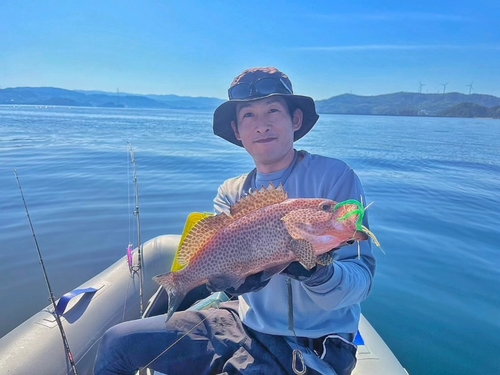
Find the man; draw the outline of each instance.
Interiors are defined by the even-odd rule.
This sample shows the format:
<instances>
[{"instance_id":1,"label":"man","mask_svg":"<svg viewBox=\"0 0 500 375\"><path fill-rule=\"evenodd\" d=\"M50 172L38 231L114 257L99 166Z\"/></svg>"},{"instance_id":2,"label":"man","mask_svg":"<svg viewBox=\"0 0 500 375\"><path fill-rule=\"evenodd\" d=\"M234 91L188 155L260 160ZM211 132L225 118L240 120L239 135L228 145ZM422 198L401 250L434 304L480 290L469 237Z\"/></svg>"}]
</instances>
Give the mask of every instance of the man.
<instances>
[{"instance_id":1,"label":"man","mask_svg":"<svg viewBox=\"0 0 500 375\"><path fill-rule=\"evenodd\" d=\"M349 375L354 368L356 348L353 343L360 316L359 304L370 292L376 264L368 241L341 248L332 253L334 262L326 266L317 266L308 271L296 261L279 274L265 281L262 273L250 276L237 290L231 289L228 293L239 296L238 300L222 304L219 310L176 312L166 324L162 316L121 324L112 328L104 335L96 361L95 374L133 374L136 369L147 366L166 374L327 374ZM247 70L234 79L229 90L229 100L215 110L213 125L215 134L236 145L244 147L254 160L256 168L250 173L226 181L221 185L214 201L216 211L220 213L225 211L251 189L259 189L272 183L276 186L282 185L290 198L328 198L339 202L348 199L364 199L364 192L357 176L344 162L295 150L292 144L309 132L318 119L313 101L310 97L294 95L291 82L285 74L274 68L256 68ZM369 226L365 217L364 225Z\"/></svg>"}]
</instances>

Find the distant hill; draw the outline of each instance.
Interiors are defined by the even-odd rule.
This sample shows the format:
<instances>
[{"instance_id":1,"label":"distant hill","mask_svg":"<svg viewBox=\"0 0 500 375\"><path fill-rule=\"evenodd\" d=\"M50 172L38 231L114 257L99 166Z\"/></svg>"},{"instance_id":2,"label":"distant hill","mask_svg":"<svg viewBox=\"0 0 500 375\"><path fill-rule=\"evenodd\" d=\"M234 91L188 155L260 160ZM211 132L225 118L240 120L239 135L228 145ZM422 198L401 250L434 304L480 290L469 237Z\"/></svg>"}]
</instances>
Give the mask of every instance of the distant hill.
<instances>
[{"instance_id":1,"label":"distant hill","mask_svg":"<svg viewBox=\"0 0 500 375\"><path fill-rule=\"evenodd\" d=\"M437 116L452 117L475 118L476 117L500 118L500 106L490 107L488 108L477 104L471 103L461 103L457 105L444 110L437 114L439 115Z\"/></svg>"},{"instance_id":2,"label":"distant hill","mask_svg":"<svg viewBox=\"0 0 500 375\"><path fill-rule=\"evenodd\" d=\"M224 101L216 98L196 97L189 97L173 95L140 95L119 93L109 93L97 91L81 91L47 87L20 87L12 88L0 89L0 104L31 105L52 105L75 106L98 107L156 108L177 109L213 110Z\"/></svg>"},{"instance_id":3,"label":"distant hill","mask_svg":"<svg viewBox=\"0 0 500 375\"><path fill-rule=\"evenodd\" d=\"M481 117L500 118L500 98L489 95L475 94L467 95L459 93L433 94L409 93L402 92L373 96L361 96L349 94L340 95L324 100L315 101L318 113L370 115L417 116L474 117ZM175 95L141 95L125 93L112 93L97 91L68 90L48 87L19 87L13 88L0 89L0 104L29 105L85 106L90 107L141 108L190 109L212 111L225 100L216 98L179 96Z\"/></svg>"},{"instance_id":4,"label":"distant hill","mask_svg":"<svg viewBox=\"0 0 500 375\"><path fill-rule=\"evenodd\" d=\"M345 114L376 115L430 116L443 116L462 117L461 114L467 114L467 117L492 117L491 114L495 112L487 109L494 107L500 106L500 98L490 95L474 94L468 95L457 93L435 94L407 93L401 92L397 93L374 96L361 96L349 94L345 94L333 97L329 99L317 101L316 105L319 113ZM469 105L475 105L486 108L486 111L479 111L478 109L470 111L460 111L459 108L473 108ZM462 106L456 108L452 110L455 106ZM470 116L474 113L477 116Z\"/></svg>"}]
</instances>

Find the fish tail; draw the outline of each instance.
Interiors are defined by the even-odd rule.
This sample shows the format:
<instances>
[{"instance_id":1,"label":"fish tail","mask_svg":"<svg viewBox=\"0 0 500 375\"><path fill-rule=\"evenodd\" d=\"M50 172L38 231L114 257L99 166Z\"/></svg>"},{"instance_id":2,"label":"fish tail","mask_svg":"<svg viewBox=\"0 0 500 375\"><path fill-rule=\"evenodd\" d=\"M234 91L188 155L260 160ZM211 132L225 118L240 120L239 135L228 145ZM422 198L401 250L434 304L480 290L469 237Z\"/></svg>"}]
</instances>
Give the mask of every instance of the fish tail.
<instances>
[{"instance_id":1,"label":"fish tail","mask_svg":"<svg viewBox=\"0 0 500 375\"><path fill-rule=\"evenodd\" d=\"M183 289L179 288L178 284L175 280L176 276L174 272L170 272L153 277L154 282L155 281L163 287L167 293L168 299L168 307L166 317L167 322L173 314L177 309L186 295L187 294Z\"/></svg>"}]
</instances>

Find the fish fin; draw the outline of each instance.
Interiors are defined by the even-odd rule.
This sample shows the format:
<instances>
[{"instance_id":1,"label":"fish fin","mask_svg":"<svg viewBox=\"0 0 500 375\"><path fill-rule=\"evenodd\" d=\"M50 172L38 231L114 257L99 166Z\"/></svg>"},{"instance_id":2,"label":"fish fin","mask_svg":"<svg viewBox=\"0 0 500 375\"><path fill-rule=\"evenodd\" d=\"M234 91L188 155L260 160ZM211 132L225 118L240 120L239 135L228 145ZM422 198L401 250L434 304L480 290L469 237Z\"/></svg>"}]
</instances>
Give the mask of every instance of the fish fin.
<instances>
[{"instance_id":1,"label":"fish fin","mask_svg":"<svg viewBox=\"0 0 500 375\"><path fill-rule=\"evenodd\" d=\"M229 216L223 213L218 215L210 216L205 217L198 221L196 223L186 236L182 242L176 254L176 265L180 269L188 265L191 260L212 238L215 234L229 225L234 220Z\"/></svg>"},{"instance_id":2,"label":"fish fin","mask_svg":"<svg viewBox=\"0 0 500 375\"><path fill-rule=\"evenodd\" d=\"M333 263L333 257L331 253L332 252L328 252L317 256L317 263L320 265L325 266L329 265Z\"/></svg>"},{"instance_id":3,"label":"fish fin","mask_svg":"<svg viewBox=\"0 0 500 375\"><path fill-rule=\"evenodd\" d=\"M243 283L245 279L237 276L221 275L217 275L211 277L207 283L211 291L224 291L232 287L235 289L239 288Z\"/></svg>"},{"instance_id":4,"label":"fish fin","mask_svg":"<svg viewBox=\"0 0 500 375\"><path fill-rule=\"evenodd\" d=\"M317 257L314 251L313 246L310 242L304 239L292 239L289 244L291 250L297 257L300 263L307 269L312 269L316 265L317 261Z\"/></svg>"},{"instance_id":5,"label":"fish fin","mask_svg":"<svg viewBox=\"0 0 500 375\"><path fill-rule=\"evenodd\" d=\"M189 259L186 260L186 253L179 255L181 249L185 239L194 227L200 221L215 214L211 213L204 213L194 212L188 215L181 237L178 248L173 260L171 270L172 272L176 272L180 270L185 267L189 263Z\"/></svg>"},{"instance_id":6,"label":"fish fin","mask_svg":"<svg viewBox=\"0 0 500 375\"><path fill-rule=\"evenodd\" d=\"M154 277L153 276L153 280L159 284L164 288L167 293L168 299L168 307L166 316L166 320L169 320L170 318L177 309L188 292L186 292L177 288L174 278L175 273L169 272L170 273L161 274Z\"/></svg>"},{"instance_id":7,"label":"fish fin","mask_svg":"<svg viewBox=\"0 0 500 375\"><path fill-rule=\"evenodd\" d=\"M287 193L286 192L281 185L276 189L272 183L267 189L263 187L261 190L255 191L241 198L230 210L232 217L236 220L253 212L268 206L280 203L288 199Z\"/></svg>"}]
</instances>

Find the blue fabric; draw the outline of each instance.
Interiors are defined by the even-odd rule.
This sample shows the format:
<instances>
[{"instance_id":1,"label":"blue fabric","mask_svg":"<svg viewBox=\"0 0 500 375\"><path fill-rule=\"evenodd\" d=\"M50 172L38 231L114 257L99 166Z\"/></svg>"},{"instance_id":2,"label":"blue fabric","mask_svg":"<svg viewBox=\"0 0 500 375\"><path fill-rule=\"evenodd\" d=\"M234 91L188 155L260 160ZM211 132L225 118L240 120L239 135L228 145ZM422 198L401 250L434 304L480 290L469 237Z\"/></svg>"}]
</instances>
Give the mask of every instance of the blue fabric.
<instances>
[{"instance_id":1,"label":"blue fabric","mask_svg":"<svg viewBox=\"0 0 500 375\"><path fill-rule=\"evenodd\" d=\"M80 289L76 289L63 295L58 302L56 306L56 313L60 316L64 314L66 308L70 300L79 295L89 293L94 293L98 290L92 287L88 288Z\"/></svg>"},{"instance_id":2,"label":"blue fabric","mask_svg":"<svg viewBox=\"0 0 500 375\"><path fill-rule=\"evenodd\" d=\"M119 324L109 329L102 338L94 368L94 375L131 375L144 366L166 374L200 375L217 374L233 374L254 375L269 374L280 375L293 374L292 365L292 350L284 337L264 334L250 329L242 324L237 313L237 300L221 304L220 308L200 311L186 311L175 313L167 323L163 315ZM355 357L346 343L331 341L328 346L330 364L339 375L348 375L342 369L347 362L349 368L354 367ZM308 368L307 375L318 375L318 371Z\"/></svg>"},{"instance_id":3,"label":"blue fabric","mask_svg":"<svg viewBox=\"0 0 500 375\"><path fill-rule=\"evenodd\" d=\"M359 331L358 331L355 338L354 343L356 346L365 345L364 340Z\"/></svg>"},{"instance_id":4,"label":"blue fabric","mask_svg":"<svg viewBox=\"0 0 500 375\"><path fill-rule=\"evenodd\" d=\"M166 323L164 315L122 323L109 329L102 338L93 373L97 375L135 374L136 370L145 366L166 374L191 374L202 375L207 374L260 374L267 373L286 374L287 372L268 348L249 336L238 317L236 307L237 301L221 304L221 308L198 311L186 311L175 313ZM257 362L259 366L248 366Z\"/></svg>"}]
</instances>

